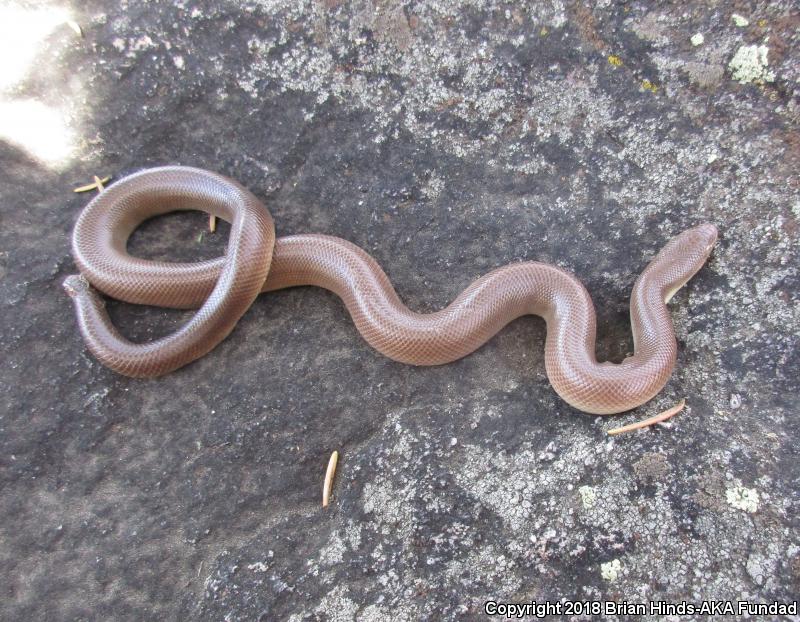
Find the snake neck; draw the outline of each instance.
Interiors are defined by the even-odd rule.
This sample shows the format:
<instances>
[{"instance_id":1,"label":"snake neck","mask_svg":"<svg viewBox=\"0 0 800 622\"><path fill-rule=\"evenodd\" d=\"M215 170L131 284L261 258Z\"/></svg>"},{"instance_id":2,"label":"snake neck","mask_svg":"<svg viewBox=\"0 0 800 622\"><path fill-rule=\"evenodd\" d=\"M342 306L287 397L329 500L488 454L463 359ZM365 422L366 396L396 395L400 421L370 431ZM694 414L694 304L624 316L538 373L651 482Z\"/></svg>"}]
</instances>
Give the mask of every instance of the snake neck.
<instances>
[{"instance_id":1,"label":"snake neck","mask_svg":"<svg viewBox=\"0 0 800 622\"><path fill-rule=\"evenodd\" d=\"M713 225L703 224L680 234L668 242L646 267L635 282L630 301L631 328L634 344L634 353L618 364L608 362L598 363L595 358L595 338L594 317L590 330L582 333L577 327L587 320L582 317L566 317L552 327L548 326L546 363L549 379L560 396L576 408L594 414L613 414L634 408L652 399L667 383L677 360L677 345L672 320L666 304L679 289L684 286L705 263L716 241L717 231Z\"/></svg>"}]
</instances>

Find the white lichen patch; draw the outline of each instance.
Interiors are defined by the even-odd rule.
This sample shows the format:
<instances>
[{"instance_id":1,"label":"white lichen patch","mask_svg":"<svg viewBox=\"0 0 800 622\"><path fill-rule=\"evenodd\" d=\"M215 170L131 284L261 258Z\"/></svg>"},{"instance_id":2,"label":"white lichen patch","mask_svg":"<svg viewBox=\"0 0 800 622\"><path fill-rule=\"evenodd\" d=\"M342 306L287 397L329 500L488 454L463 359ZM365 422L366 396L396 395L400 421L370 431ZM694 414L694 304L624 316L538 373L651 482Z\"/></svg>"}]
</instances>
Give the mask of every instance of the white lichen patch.
<instances>
[{"instance_id":1,"label":"white lichen patch","mask_svg":"<svg viewBox=\"0 0 800 622\"><path fill-rule=\"evenodd\" d=\"M514 562L501 550L493 546L476 547L466 559L449 562L444 573L453 580L468 578L471 582L488 581L499 591L503 593L513 593L521 587L523 583L514 567Z\"/></svg>"},{"instance_id":2,"label":"white lichen patch","mask_svg":"<svg viewBox=\"0 0 800 622\"><path fill-rule=\"evenodd\" d=\"M701 33L695 33L690 39L691 42L693 46L699 46L703 44L704 42L704 35Z\"/></svg>"},{"instance_id":3,"label":"white lichen patch","mask_svg":"<svg viewBox=\"0 0 800 622\"><path fill-rule=\"evenodd\" d=\"M618 579L622 571L623 567L619 559L614 559L609 562L601 563L601 577L606 581L612 583Z\"/></svg>"},{"instance_id":4,"label":"white lichen patch","mask_svg":"<svg viewBox=\"0 0 800 622\"><path fill-rule=\"evenodd\" d=\"M344 585L339 585L334 588L321 600L319 604L314 610L315 613L320 614L324 613L330 622L350 622L355 620L360 607L350 596L350 590ZM295 614L289 618L290 622L300 621L301 616Z\"/></svg>"},{"instance_id":5,"label":"white lichen patch","mask_svg":"<svg viewBox=\"0 0 800 622\"><path fill-rule=\"evenodd\" d=\"M328 543L321 552L319 558L321 563L327 565L334 565L342 562L344 558L344 554L346 550L345 544L338 533L333 533Z\"/></svg>"},{"instance_id":6,"label":"white lichen patch","mask_svg":"<svg viewBox=\"0 0 800 622\"><path fill-rule=\"evenodd\" d=\"M749 25L749 20L745 17L737 13L731 14L731 19L737 27L745 27Z\"/></svg>"},{"instance_id":7,"label":"white lichen patch","mask_svg":"<svg viewBox=\"0 0 800 622\"><path fill-rule=\"evenodd\" d=\"M379 478L373 483L369 483L364 487L363 498L363 507L365 512L375 514L383 533L391 533L397 524L407 525L407 532L402 529L403 535L409 536L414 522L413 513L407 503L414 497L414 486L410 483L400 488L389 478Z\"/></svg>"},{"instance_id":8,"label":"white lichen patch","mask_svg":"<svg viewBox=\"0 0 800 622\"><path fill-rule=\"evenodd\" d=\"M578 491L580 495L582 504L585 509L590 509L595 505L597 497L595 489L590 486L587 485L579 487Z\"/></svg>"},{"instance_id":9,"label":"white lichen patch","mask_svg":"<svg viewBox=\"0 0 800 622\"><path fill-rule=\"evenodd\" d=\"M437 200L445 188L445 180L434 173L433 172L426 186L422 190L423 195L430 200Z\"/></svg>"},{"instance_id":10,"label":"white lichen patch","mask_svg":"<svg viewBox=\"0 0 800 622\"><path fill-rule=\"evenodd\" d=\"M512 532L524 531L534 526L545 527L540 515L535 515L532 510L537 497L544 494L549 495L547 503L555 510L560 504L560 499L564 492L573 489L583 470L575 465L584 465L587 459L591 459L594 450L584 441L577 441L570 447L557 454L553 450L556 446L551 443L541 453L530 449L524 449L512 455L498 454L477 446L469 447L464 459L463 469L455 474L458 483L492 509L507 525Z\"/></svg>"},{"instance_id":11,"label":"white lichen patch","mask_svg":"<svg viewBox=\"0 0 800 622\"><path fill-rule=\"evenodd\" d=\"M768 56L769 48L765 45L746 45L740 47L728 65L733 79L738 81L743 84L749 83L770 82L775 80L775 73L768 69Z\"/></svg>"},{"instance_id":12,"label":"white lichen patch","mask_svg":"<svg viewBox=\"0 0 800 622\"><path fill-rule=\"evenodd\" d=\"M733 507L751 513L755 513L758 509L760 500L758 493L755 489L746 488L737 483L735 486L726 490L726 498L729 505Z\"/></svg>"}]
</instances>

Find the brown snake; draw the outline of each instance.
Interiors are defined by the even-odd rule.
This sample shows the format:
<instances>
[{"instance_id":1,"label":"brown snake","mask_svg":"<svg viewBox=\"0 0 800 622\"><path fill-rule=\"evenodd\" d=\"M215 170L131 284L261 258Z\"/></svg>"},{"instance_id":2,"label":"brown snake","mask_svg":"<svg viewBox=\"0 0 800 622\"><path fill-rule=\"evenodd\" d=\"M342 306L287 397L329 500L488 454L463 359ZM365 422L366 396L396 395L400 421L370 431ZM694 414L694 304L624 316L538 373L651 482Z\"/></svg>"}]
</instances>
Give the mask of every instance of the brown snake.
<instances>
[{"instance_id":1,"label":"brown snake","mask_svg":"<svg viewBox=\"0 0 800 622\"><path fill-rule=\"evenodd\" d=\"M527 313L542 316L546 321L545 365L549 380L558 394L573 407L589 413L610 414L629 410L649 400L661 390L671 375L677 356L676 340L666 303L704 264L716 242L717 230L712 224L702 224L677 235L657 254L636 281L629 304L635 353L619 364L595 361L596 314L588 292L573 274L551 265L531 261L506 265L478 278L447 307L431 314L416 314L402 303L382 269L367 252L340 238L311 233L276 238L271 214L253 194L231 179L200 169L172 166L142 171L117 182L94 198L80 215L73 233L73 254L81 274L68 277L63 285L73 299L82 336L96 358L114 371L133 377L152 377L168 373L206 354L227 336L260 292L310 284L331 290L343 300L358 330L370 345L393 360L416 365L437 365L454 361L476 350L509 322ZM231 222L230 240L224 257L193 263L175 263L146 260L128 255L125 245L131 233L146 218L173 211L199 209ZM175 333L145 344L127 341L111 323L98 290L111 297L131 303L177 308L199 308L191 320Z\"/></svg>"}]
</instances>

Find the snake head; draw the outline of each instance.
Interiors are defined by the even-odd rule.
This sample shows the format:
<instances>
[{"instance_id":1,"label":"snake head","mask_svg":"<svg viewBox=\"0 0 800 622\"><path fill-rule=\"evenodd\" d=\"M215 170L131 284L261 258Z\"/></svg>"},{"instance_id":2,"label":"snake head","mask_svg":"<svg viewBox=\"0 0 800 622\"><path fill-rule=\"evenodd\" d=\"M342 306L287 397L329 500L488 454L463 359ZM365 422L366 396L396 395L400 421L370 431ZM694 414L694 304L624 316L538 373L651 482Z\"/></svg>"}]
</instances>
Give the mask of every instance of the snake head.
<instances>
[{"instance_id":1,"label":"snake head","mask_svg":"<svg viewBox=\"0 0 800 622\"><path fill-rule=\"evenodd\" d=\"M693 273L703 265L711 253L716 242L718 234L716 226L709 223L704 223L684 231L671 239L659 254L670 258L674 264L683 264Z\"/></svg>"},{"instance_id":2,"label":"snake head","mask_svg":"<svg viewBox=\"0 0 800 622\"><path fill-rule=\"evenodd\" d=\"M648 269L657 275L656 281L664 294L664 303L668 302L676 292L704 265L715 246L718 234L717 228L713 224L704 223L681 233L668 242L651 263Z\"/></svg>"},{"instance_id":3,"label":"snake head","mask_svg":"<svg viewBox=\"0 0 800 622\"><path fill-rule=\"evenodd\" d=\"M694 245L703 249L703 254L707 259L716 243L718 236L718 231L715 225L708 223L704 223L685 232L692 236Z\"/></svg>"}]
</instances>

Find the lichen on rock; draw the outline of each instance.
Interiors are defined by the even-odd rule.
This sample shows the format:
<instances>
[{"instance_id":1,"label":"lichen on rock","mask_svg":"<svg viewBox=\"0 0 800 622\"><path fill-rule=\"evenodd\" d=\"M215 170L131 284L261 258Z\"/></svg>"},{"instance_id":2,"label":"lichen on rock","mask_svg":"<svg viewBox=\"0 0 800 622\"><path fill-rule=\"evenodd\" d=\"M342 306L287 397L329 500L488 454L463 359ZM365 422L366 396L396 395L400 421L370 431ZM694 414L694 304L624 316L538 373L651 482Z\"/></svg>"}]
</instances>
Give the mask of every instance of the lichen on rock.
<instances>
[{"instance_id":1,"label":"lichen on rock","mask_svg":"<svg viewBox=\"0 0 800 622\"><path fill-rule=\"evenodd\" d=\"M738 81L743 84L750 83L757 83L770 82L774 80L775 76L774 72L768 69L768 58L769 48L765 45L744 45L738 49L734 56L729 63L729 67L733 79Z\"/></svg>"}]
</instances>

